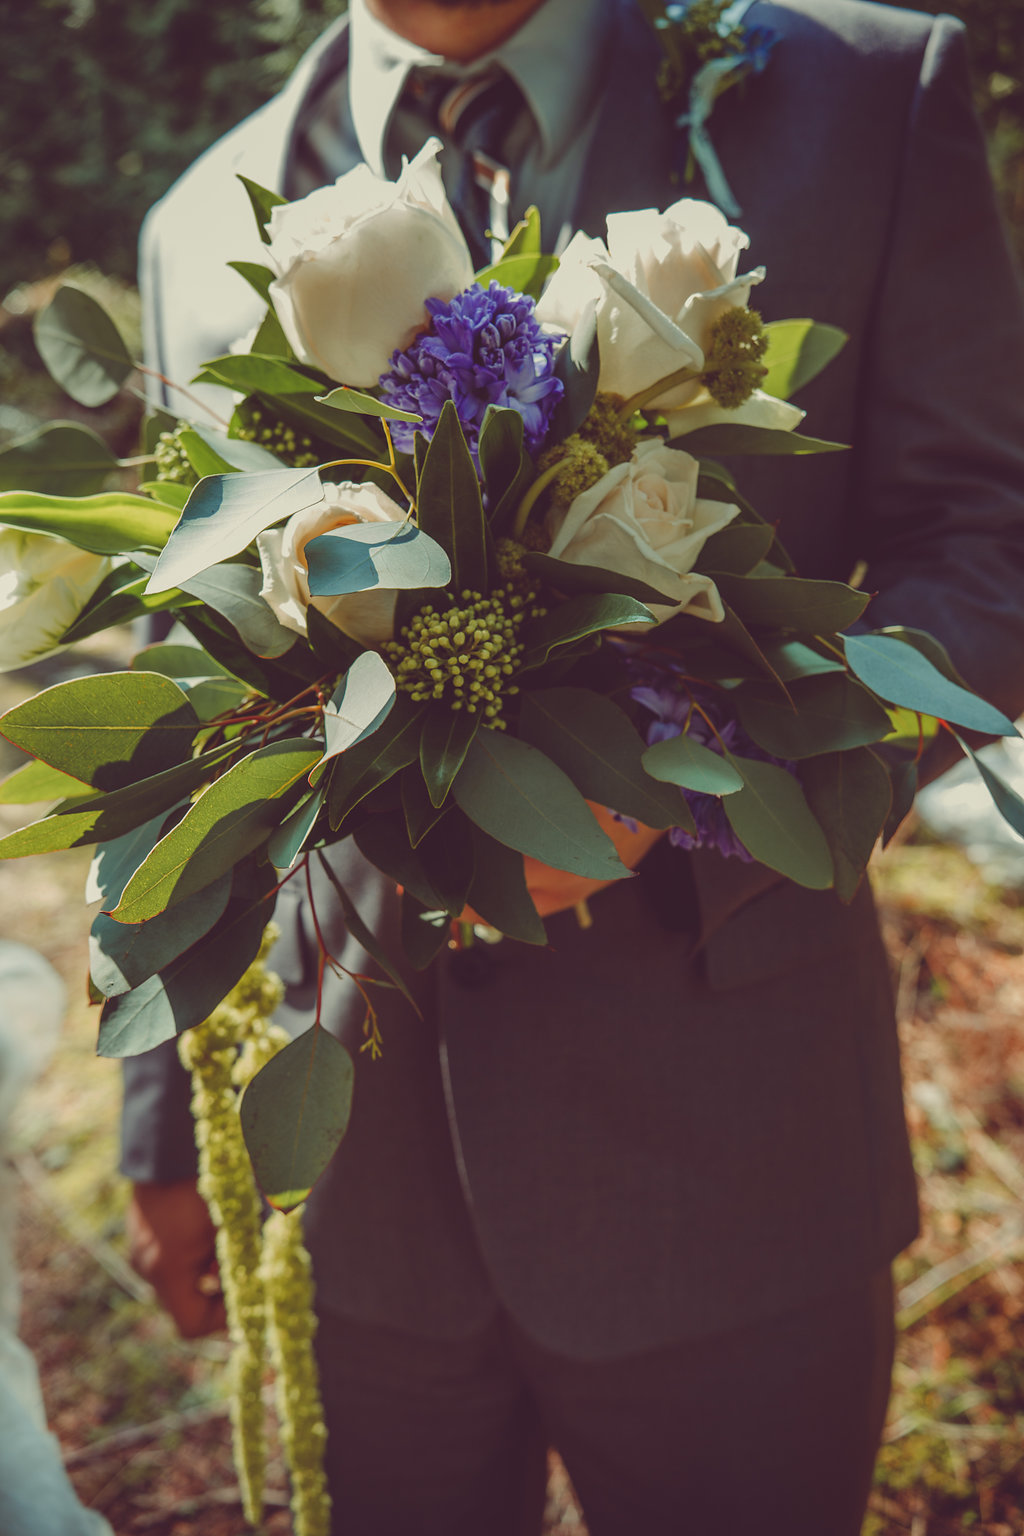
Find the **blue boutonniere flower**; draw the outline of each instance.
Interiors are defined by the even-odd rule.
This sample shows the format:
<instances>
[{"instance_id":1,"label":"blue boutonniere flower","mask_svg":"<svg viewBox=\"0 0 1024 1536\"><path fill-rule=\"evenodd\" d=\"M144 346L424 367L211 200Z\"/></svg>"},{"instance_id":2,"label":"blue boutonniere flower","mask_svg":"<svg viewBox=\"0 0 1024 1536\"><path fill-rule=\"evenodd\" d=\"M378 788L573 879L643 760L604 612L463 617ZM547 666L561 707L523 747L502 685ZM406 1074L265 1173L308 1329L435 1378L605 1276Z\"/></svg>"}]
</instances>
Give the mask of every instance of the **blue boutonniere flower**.
<instances>
[{"instance_id":1,"label":"blue boutonniere flower","mask_svg":"<svg viewBox=\"0 0 1024 1536\"><path fill-rule=\"evenodd\" d=\"M695 0L690 4L666 4L661 0L644 0L644 7L654 27L663 53L658 82L660 93L674 115L677 127L688 129L688 154L684 180L690 181L699 165L711 200L731 219L742 212L731 190L711 140L708 124L715 102L724 91L765 68L777 36L767 28L745 26L742 21L754 0Z\"/></svg>"}]
</instances>

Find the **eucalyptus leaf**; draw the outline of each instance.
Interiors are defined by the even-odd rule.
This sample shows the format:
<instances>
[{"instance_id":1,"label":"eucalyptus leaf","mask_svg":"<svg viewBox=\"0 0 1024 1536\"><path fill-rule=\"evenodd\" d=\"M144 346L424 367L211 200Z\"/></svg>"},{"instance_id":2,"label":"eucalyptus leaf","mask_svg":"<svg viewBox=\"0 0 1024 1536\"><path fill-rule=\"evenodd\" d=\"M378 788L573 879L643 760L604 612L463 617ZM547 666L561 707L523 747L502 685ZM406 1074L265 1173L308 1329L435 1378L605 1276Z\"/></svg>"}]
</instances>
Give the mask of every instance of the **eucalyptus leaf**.
<instances>
[{"instance_id":1,"label":"eucalyptus leaf","mask_svg":"<svg viewBox=\"0 0 1024 1536\"><path fill-rule=\"evenodd\" d=\"M239 1110L243 1135L257 1184L270 1205L286 1212L303 1203L331 1160L348 1127L354 1082L354 1064L347 1050L325 1029L317 1024L294 1039L263 1066L244 1090Z\"/></svg>"},{"instance_id":2,"label":"eucalyptus leaf","mask_svg":"<svg viewBox=\"0 0 1024 1536\"><path fill-rule=\"evenodd\" d=\"M372 791L418 757L420 728L422 724L423 706L412 702L408 695L403 693L396 696L393 707L377 729L348 748L336 761L329 794L330 825L336 830L348 814Z\"/></svg>"},{"instance_id":3,"label":"eucalyptus leaf","mask_svg":"<svg viewBox=\"0 0 1024 1536\"><path fill-rule=\"evenodd\" d=\"M135 656L131 664L133 670L155 673L175 679L183 687L200 679L205 679L230 676L226 669L199 646L181 643L166 643L161 642L147 646Z\"/></svg>"},{"instance_id":4,"label":"eucalyptus leaf","mask_svg":"<svg viewBox=\"0 0 1024 1536\"><path fill-rule=\"evenodd\" d=\"M128 880L169 826L170 817L167 811L162 811L125 834L98 844L93 855L86 883L85 900L88 905L101 900L106 911L116 904Z\"/></svg>"},{"instance_id":5,"label":"eucalyptus leaf","mask_svg":"<svg viewBox=\"0 0 1024 1536\"><path fill-rule=\"evenodd\" d=\"M284 819L268 840L267 851L271 863L278 869L290 869L296 863L313 833L326 798L326 784L320 784L299 802L295 809Z\"/></svg>"},{"instance_id":6,"label":"eucalyptus leaf","mask_svg":"<svg viewBox=\"0 0 1024 1536\"><path fill-rule=\"evenodd\" d=\"M27 435L13 441L0 451L0 491L27 490L54 496L80 496L98 492L118 461L104 442L91 428L73 423L56 422L46 424Z\"/></svg>"},{"instance_id":7,"label":"eucalyptus leaf","mask_svg":"<svg viewBox=\"0 0 1024 1536\"><path fill-rule=\"evenodd\" d=\"M982 755L974 751L970 745L957 734L957 739L962 749L977 770L996 808L1006 822L1018 836L1024 838L1024 799L1009 785L992 770Z\"/></svg>"},{"instance_id":8,"label":"eucalyptus leaf","mask_svg":"<svg viewBox=\"0 0 1024 1536\"><path fill-rule=\"evenodd\" d=\"M587 877L608 880L631 873L620 862L617 853L571 780L548 757L528 744L491 728L482 728L473 739L464 764L451 789L459 808L483 831L505 845L559 869Z\"/></svg>"},{"instance_id":9,"label":"eucalyptus leaf","mask_svg":"<svg viewBox=\"0 0 1024 1536\"><path fill-rule=\"evenodd\" d=\"M21 805L57 801L63 798L91 797L95 792L88 784L37 759L30 759L0 781L0 804Z\"/></svg>"},{"instance_id":10,"label":"eucalyptus leaf","mask_svg":"<svg viewBox=\"0 0 1024 1536\"><path fill-rule=\"evenodd\" d=\"M264 529L322 501L323 489L316 469L285 469L245 474L215 475L203 478L193 490L180 517L161 554L147 590L154 594L175 587L182 588L189 579L245 550Z\"/></svg>"},{"instance_id":11,"label":"eucalyptus leaf","mask_svg":"<svg viewBox=\"0 0 1024 1536\"><path fill-rule=\"evenodd\" d=\"M325 708L323 718L325 737L324 762L346 751L381 726L394 707L396 696L394 677L378 653L367 650L348 669Z\"/></svg>"},{"instance_id":12,"label":"eucalyptus leaf","mask_svg":"<svg viewBox=\"0 0 1024 1536\"><path fill-rule=\"evenodd\" d=\"M841 672L845 670L843 661L838 656L822 654L804 642L796 639L773 641L767 638L762 641L762 650L778 676L787 683L796 679L832 672Z\"/></svg>"},{"instance_id":13,"label":"eucalyptus leaf","mask_svg":"<svg viewBox=\"0 0 1024 1536\"><path fill-rule=\"evenodd\" d=\"M261 594L263 582L262 572L255 567L225 562L217 564L185 580L181 585L182 590L228 620L246 647L256 656L267 659L279 659L296 644L296 633L282 624Z\"/></svg>"},{"instance_id":14,"label":"eucalyptus leaf","mask_svg":"<svg viewBox=\"0 0 1024 1536\"><path fill-rule=\"evenodd\" d=\"M733 794L742 789L744 781L735 767L720 754L694 740L685 732L649 746L643 754L643 767L654 778L692 791L718 796Z\"/></svg>"},{"instance_id":15,"label":"eucalyptus leaf","mask_svg":"<svg viewBox=\"0 0 1024 1536\"><path fill-rule=\"evenodd\" d=\"M697 562L697 570L713 574L722 573L745 576L766 557L774 542L774 530L768 524L738 524L734 523L713 534L705 543Z\"/></svg>"},{"instance_id":16,"label":"eucalyptus leaf","mask_svg":"<svg viewBox=\"0 0 1024 1536\"><path fill-rule=\"evenodd\" d=\"M923 652L913 645L891 636L869 634L844 636L844 646L848 664L868 688L890 703L927 714L965 728L999 736L1017 735L1016 726L1003 713L973 693L945 677Z\"/></svg>"},{"instance_id":17,"label":"eucalyptus leaf","mask_svg":"<svg viewBox=\"0 0 1024 1536\"><path fill-rule=\"evenodd\" d=\"M403 947L410 964L417 970L423 970L429 965L447 942L450 931L450 916L444 908L427 908L408 891L403 891L401 899L401 928Z\"/></svg>"},{"instance_id":18,"label":"eucalyptus leaf","mask_svg":"<svg viewBox=\"0 0 1024 1536\"><path fill-rule=\"evenodd\" d=\"M528 572L556 590L572 595L584 593L609 593L632 598L643 604L658 603L674 605L675 599L639 579L602 567L584 565L550 556L541 552L527 550L523 557L523 565Z\"/></svg>"},{"instance_id":19,"label":"eucalyptus leaf","mask_svg":"<svg viewBox=\"0 0 1024 1536\"><path fill-rule=\"evenodd\" d=\"M743 779L743 788L726 796L722 802L727 819L738 838L755 859L799 884L812 889L826 889L833 884L833 866L828 844L822 829L809 808L800 784L786 769L768 763L731 755L727 759Z\"/></svg>"},{"instance_id":20,"label":"eucalyptus leaf","mask_svg":"<svg viewBox=\"0 0 1024 1536\"><path fill-rule=\"evenodd\" d=\"M34 328L36 346L50 374L73 399L86 407L100 406L114 397L134 369L135 364L113 321L102 307L82 290L66 284L58 289L49 305L36 318Z\"/></svg>"},{"instance_id":21,"label":"eucalyptus leaf","mask_svg":"<svg viewBox=\"0 0 1024 1536\"><path fill-rule=\"evenodd\" d=\"M868 691L843 672L830 672L793 681L789 684L792 705L769 684L761 681L744 682L730 694L743 728L760 747L778 758L798 760L824 753L840 752L881 740L890 732L889 715Z\"/></svg>"},{"instance_id":22,"label":"eucalyptus leaf","mask_svg":"<svg viewBox=\"0 0 1024 1536\"><path fill-rule=\"evenodd\" d=\"M349 932L408 1002L416 1013L420 1011L399 968L393 963L372 931L360 916L351 899L335 872L328 858L321 851L318 856L321 867L333 888Z\"/></svg>"},{"instance_id":23,"label":"eucalyptus leaf","mask_svg":"<svg viewBox=\"0 0 1024 1536\"><path fill-rule=\"evenodd\" d=\"M176 522L176 514L147 497L115 492L75 499L18 491L0 495L0 523L16 528L53 534L82 549L105 556L142 550L158 551L163 548Z\"/></svg>"},{"instance_id":24,"label":"eucalyptus leaf","mask_svg":"<svg viewBox=\"0 0 1024 1536\"><path fill-rule=\"evenodd\" d=\"M883 846L887 846L912 807L917 790L919 777L918 764L915 756L889 767L889 774L892 787L892 806L883 831Z\"/></svg>"},{"instance_id":25,"label":"eucalyptus leaf","mask_svg":"<svg viewBox=\"0 0 1024 1536\"><path fill-rule=\"evenodd\" d=\"M460 811L451 806L444 818L422 839L416 851L432 888L437 891L442 906L454 917L458 917L464 909L474 873L475 853L472 825Z\"/></svg>"},{"instance_id":26,"label":"eucalyptus leaf","mask_svg":"<svg viewBox=\"0 0 1024 1536\"><path fill-rule=\"evenodd\" d=\"M432 882L419 852L411 846L402 813L370 815L353 833L354 841L365 858L397 885L409 892L424 906L431 909L447 908L445 899ZM463 902L451 914L457 915Z\"/></svg>"},{"instance_id":27,"label":"eucalyptus leaf","mask_svg":"<svg viewBox=\"0 0 1024 1536\"><path fill-rule=\"evenodd\" d=\"M811 810L824 832L832 855L836 892L843 901L850 901L858 888L876 842L885 826L892 805L892 788L888 772L879 758L865 746L856 749L809 759L801 766L800 777Z\"/></svg>"},{"instance_id":28,"label":"eucalyptus leaf","mask_svg":"<svg viewBox=\"0 0 1024 1536\"><path fill-rule=\"evenodd\" d=\"M152 599L145 596L146 574L133 563L124 563L114 567L95 590L85 605L60 637L61 645L70 645L119 625L129 623L158 611L177 607L188 600L175 590Z\"/></svg>"},{"instance_id":29,"label":"eucalyptus leaf","mask_svg":"<svg viewBox=\"0 0 1024 1536\"><path fill-rule=\"evenodd\" d=\"M849 445L820 439L781 429L729 423L715 423L671 439L667 446L685 451L696 457L746 455L804 455L845 451Z\"/></svg>"},{"instance_id":30,"label":"eucalyptus leaf","mask_svg":"<svg viewBox=\"0 0 1024 1536\"><path fill-rule=\"evenodd\" d=\"M314 396L318 403L335 410L384 419L416 424L422 423L422 416L402 410L383 401L348 386L343 385L324 395Z\"/></svg>"},{"instance_id":31,"label":"eucalyptus leaf","mask_svg":"<svg viewBox=\"0 0 1024 1536\"><path fill-rule=\"evenodd\" d=\"M723 599L746 625L789 629L808 634L830 634L844 629L858 618L868 603L870 596L839 582L788 577L766 578L735 576L722 576L716 583Z\"/></svg>"},{"instance_id":32,"label":"eucalyptus leaf","mask_svg":"<svg viewBox=\"0 0 1024 1536\"><path fill-rule=\"evenodd\" d=\"M762 390L779 398L788 400L815 378L842 349L848 339L847 334L838 328L808 319L791 319L767 323L764 330L769 344L762 360L768 371L760 386Z\"/></svg>"},{"instance_id":33,"label":"eucalyptus leaf","mask_svg":"<svg viewBox=\"0 0 1024 1536\"><path fill-rule=\"evenodd\" d=\"M123 924L101 912L93 922L90 937L90 975L93 983L104 997L120 996L140 985L181 955L218 922L227 908L233 878L227 873L171 910L140 924Z\"/></svg>"},{"instance_id":34,"label":"eucalyptus leaf","mask_svg":"<svg viewBox=\"0 0 1024 1536\"><path fill-rule=\"evenodd\" d=\"M431 536L411 522L357 523L332 530L309 541L305 546L310 592L313 597L331 596L372 590L376 588L406 590L446 586L452 578L452 567L445 551Z\"/></svg>"}]
</instances>

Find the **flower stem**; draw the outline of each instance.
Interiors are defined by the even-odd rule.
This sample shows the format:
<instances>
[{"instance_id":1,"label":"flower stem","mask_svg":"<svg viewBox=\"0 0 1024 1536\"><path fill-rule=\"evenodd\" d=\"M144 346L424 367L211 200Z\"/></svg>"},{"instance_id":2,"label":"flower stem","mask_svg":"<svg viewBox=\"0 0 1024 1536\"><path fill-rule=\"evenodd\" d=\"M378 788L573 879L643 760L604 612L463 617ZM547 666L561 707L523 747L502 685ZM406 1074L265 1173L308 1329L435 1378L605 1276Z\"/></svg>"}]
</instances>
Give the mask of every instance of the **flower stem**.
<instances>
[{"instance_id":1,"label":"flower stem","mask_svg":"<svg viewBox=\"0 0 1024 1536\"><path fill-rule=\"evenodd\" d=\"M541 472L526 492L518 507L512 531L512 537L517 540L521 538L533 508L542 493L561 473L566 465L566 460L560 459Z\"/></svg>"},{"instance_id":2,"label":"flower stem","mask_svg":"<svg viewBox=\"0 0 1024 1536\"><path fill-rule=\"evenodd\" d=\"M700 376L699 372L690 366L685 366L654 382L625 401L618 413L618 421L627 422L636 410L640 409L668 389L697 380Z\"/></svg>"}]
</instances>

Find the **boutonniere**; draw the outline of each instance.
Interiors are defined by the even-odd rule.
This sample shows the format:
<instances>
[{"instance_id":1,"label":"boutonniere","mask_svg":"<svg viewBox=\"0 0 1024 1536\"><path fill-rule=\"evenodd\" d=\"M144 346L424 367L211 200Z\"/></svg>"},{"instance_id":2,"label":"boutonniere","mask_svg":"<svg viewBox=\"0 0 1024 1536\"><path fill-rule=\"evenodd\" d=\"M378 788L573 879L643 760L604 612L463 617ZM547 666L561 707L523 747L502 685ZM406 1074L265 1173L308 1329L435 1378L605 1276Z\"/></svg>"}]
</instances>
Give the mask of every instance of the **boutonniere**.
<instances>
[{"instance_id":1,"label":"boutonniere","mask_svg":"<svg viewBox=\"0 0 1024 1536\"><path fill-rule=\"evenodd\" d=\"M754 0L694 0L689 4L666 3L662 0L642 0L642 6L654 29L663 53L657 86L678 127L688 129L688 157L683 180L690 181L699 165L710 199L731 219L742 212L731 190L712 143L707 124L716 101L724 91L764 69L777 36L765 27L747 27L742 20Z\"/></svg>"}]
</instances>

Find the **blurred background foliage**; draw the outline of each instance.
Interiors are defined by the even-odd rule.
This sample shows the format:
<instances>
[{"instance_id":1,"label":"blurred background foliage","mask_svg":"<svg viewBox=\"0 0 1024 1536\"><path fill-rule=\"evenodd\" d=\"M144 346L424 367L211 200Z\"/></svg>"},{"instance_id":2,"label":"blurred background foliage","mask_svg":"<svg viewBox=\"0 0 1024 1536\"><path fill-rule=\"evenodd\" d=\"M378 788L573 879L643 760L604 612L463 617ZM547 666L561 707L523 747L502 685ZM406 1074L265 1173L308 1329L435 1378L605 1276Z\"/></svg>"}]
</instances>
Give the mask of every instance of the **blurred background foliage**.
<instances>
[{"instance_id":1,"label":"blurred background foliage","mask_svg":"<svg viewBox=\"0 0 1024 1536\"><path fill-rule=\"evenodd\" d=\"M278 89L308 44L345 7L343 0L66 0L2 0L5 82L0 101L0 299L16 283L34 281L71 263L92 262L104 273L129 279L134 275L136 238L143 214L199 152ZM915 0L916 8L957 13L968 25L979 109L988 136L996 181L1018 252L1024 259L1024 32L1020 0Z\"/></svg>"}]
</instances>

